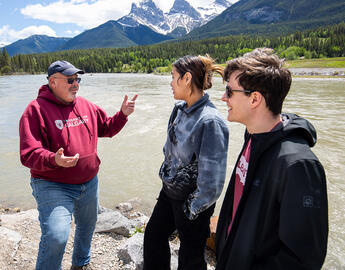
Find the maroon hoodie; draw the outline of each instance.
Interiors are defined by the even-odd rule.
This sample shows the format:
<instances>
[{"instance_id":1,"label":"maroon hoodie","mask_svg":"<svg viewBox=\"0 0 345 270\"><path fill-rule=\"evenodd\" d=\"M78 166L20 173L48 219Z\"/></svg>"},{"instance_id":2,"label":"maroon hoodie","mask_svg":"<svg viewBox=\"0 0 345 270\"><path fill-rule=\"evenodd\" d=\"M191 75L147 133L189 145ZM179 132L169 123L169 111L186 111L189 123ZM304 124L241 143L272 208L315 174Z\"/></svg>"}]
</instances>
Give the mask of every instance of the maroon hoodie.
<instances>
[{"instance_id":1,"label":"maroon hoodie","mask_svg":"<svg viewBox=\"0 0 345 270\"><path fill-rule=\"evenodd\" d=\"M20 140L20 158L23 165L29 167L31 172L32 177L44 179L50 181L72 184L79 184L84 183L92 179L98 173L100 161L97 154L97 145L98 137L111 137L118 133L126 123L128 119L121 111L117 112L113 117L107 117L106 113L103 109L81 97L77 97L72 104L66 105L59 101L51 92L48 85L43 85L39 90L38 97L29 104L25 110L20 120L19 126ZM64 148L64 156L73 156L78 153L81 155L75 167L67 168L58 166L55 162L55 154L59 148Z\"/></svg>"}]
</instances>

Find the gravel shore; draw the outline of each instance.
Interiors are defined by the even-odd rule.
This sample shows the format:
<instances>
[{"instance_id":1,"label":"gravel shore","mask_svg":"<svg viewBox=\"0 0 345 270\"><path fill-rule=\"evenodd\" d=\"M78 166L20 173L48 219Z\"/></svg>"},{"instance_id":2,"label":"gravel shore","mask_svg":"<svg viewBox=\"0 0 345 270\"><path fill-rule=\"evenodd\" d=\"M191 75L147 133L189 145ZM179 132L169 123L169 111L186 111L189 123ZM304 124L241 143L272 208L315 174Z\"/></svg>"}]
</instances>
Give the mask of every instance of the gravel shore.
<instances>
[{"instance_id":1,"label":"gravel shore","mask_svg":"<svg viewBox=\"0 0 345 270\"><path fill-rule=\"evenodd\" d=\"M38 219L38 214L36 209L21 212L19 209L14 208L12 209L0 208L0 269L5 270L25 270L34 269L36 260L40 235L40 229ZM114 233L95 233L92 242L92 250L91 263L93 269L108 270L124 270L137 269L135 265L125 264L118 258L118 249L124 244L128 238ZM73 223L62 264L62 270L69 270L71 265L71 260L73 248L73 237L75 227ZM208 270L214 270L215 260L213 251L206 249L206 255L208 266Z\"/></svg>"}]
</instances>

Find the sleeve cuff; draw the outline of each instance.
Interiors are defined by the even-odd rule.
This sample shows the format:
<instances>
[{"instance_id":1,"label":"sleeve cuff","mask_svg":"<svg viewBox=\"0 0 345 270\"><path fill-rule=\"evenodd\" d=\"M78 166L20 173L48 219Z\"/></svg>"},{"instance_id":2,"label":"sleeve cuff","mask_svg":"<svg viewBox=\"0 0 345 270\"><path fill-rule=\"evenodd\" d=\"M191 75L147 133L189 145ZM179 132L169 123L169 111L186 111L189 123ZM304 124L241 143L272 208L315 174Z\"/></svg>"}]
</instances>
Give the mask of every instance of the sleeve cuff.
<instances>
[{"instance_id":1,"label":"sleeve cuff","mask_svg":"<svg viewBox=\"0 0 345 270\"><path fill-rule=\"evenodd\" d=\"M49 158L49 164L51 168L60 167L56 164L55 157L55 153L50 153Z\"/></svg>"},{"instance_id":2,"label":"sleeve cuff","mask_svg":"<svg viewBox=\"0 0 345 270\"><path fill-rule=\"evenodd\" d=\"M122 119L127 121L128 120L128 116L125 115L122 111L121 109L119 112L119 117Z\"/></svg>"},{"instance_id":3,"label":"sleeve cuff","mask_svg":"<svg viewBox=\"0 0 345 270\"><path fill-rule=\"evenodd\" d=\"M198 216L198 214L195 214L191 212L188 206L188 204L186 201L183 205L183 210L186 216L189 220L195 220Z\"/></svg>"}]
</instances>

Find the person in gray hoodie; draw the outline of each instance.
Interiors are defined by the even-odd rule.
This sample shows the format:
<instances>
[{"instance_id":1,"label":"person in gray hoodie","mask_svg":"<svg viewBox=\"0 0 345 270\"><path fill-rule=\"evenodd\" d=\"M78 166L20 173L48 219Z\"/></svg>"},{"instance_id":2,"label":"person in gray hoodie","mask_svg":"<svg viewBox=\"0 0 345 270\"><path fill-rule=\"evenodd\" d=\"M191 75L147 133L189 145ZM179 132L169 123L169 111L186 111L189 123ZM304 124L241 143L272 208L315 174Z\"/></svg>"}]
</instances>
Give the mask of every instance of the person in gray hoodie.
<instances>
[{"instance_id":1,"label":"person in gray hoodie","mask_svg":"<svg viewBox=\"0 0 345 270\"><path fill-rule=\"evenodd\" d=\"M177 229L180 241L178 269L185 270L190 269L207 270L204 253L207 239L210 233L209 228L210 218L213 213L216 201L219 197L223 188L226 172L226 167L229 132L225 121L210 100L205 90L212 87L212 75L214 71L222 75L222 67L215 65L213 59L208 56L186 56L179 59L173 64L171 85L173 92L174 98L181 101L176 103L169 120L167 132L167 139L163 150L165 158L161 166L159 173L163 186L150 219L145 229L144 244L144 270L161 270L170 269L170 258L169 237Z\"/></svg>"}]
</instances>

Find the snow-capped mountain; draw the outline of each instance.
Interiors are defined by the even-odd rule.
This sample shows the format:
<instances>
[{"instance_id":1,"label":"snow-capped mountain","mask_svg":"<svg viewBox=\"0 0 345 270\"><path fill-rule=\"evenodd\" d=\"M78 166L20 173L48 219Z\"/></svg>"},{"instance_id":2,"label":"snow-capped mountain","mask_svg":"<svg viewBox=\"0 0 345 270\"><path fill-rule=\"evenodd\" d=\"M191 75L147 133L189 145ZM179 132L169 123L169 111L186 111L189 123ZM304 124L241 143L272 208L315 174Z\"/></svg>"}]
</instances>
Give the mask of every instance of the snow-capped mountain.
<instances>
[{"instance_id":1,"label":"snow-capped mountain","mask_svg":"<svg viewBox=\"0 0 345 270\"><path fill-rule=\"evenodd\" d=\"M199 7L197 8L198 10L201 14L204 19L204 23L202 25L213 19L215 17L221 13L231 5L238 0L232 2L225 0L215 0L215 1L211 3L208 7Z\"/></svg>"},{"instance_id":2,"label":"snow-capped mountain","mask_svg":"<svg viewBox=\"0 0 345 270\"><path fill-rule=\"evenodd\" d=\"M231 5L230 0L209 0L213 2L206 7L195 7L185 0L175 0L173 5L169 12L165 13L159 8L155 4L152 0L140 0L133 3L129 14L116 21L125 27L135 27L140 24L145 25L157 32L166 35L168 34L177 37L188 33L193 29L206 23L218 15L228 7Z\"/></svg>"}]
</instances>

